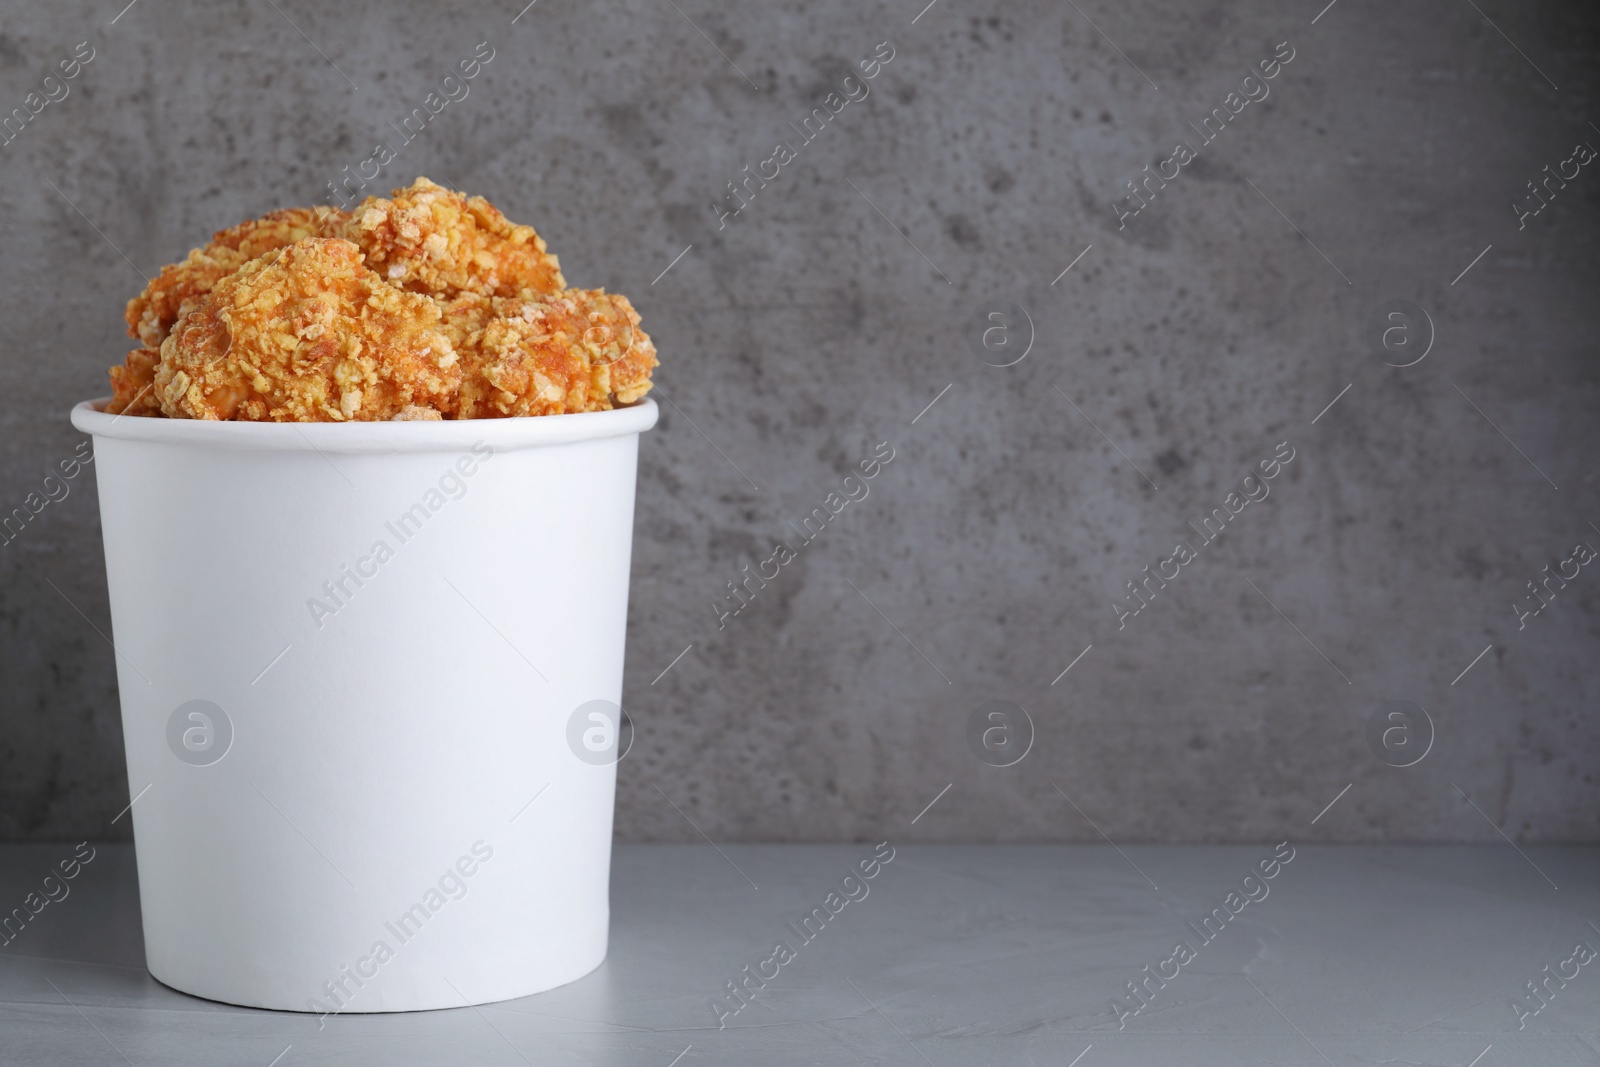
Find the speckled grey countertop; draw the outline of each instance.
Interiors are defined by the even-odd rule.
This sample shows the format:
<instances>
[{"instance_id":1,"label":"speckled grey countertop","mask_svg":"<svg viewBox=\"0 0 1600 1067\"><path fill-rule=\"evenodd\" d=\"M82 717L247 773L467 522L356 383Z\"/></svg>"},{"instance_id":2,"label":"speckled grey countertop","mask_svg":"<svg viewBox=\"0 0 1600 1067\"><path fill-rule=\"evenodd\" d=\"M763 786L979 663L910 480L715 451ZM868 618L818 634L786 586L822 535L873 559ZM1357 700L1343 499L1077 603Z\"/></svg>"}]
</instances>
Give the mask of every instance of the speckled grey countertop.
<instances>
[{"instance_id":1,"label":"speckled grey countertop","mask_svg":"<svg viewBox=\"0 0 1600 1067\"><path fill-rule=\"evenodd\" d=\"M1600 945L1600 849L1491 846L976 846L900 846L860 898L843 904L808 942L796 930L872 845L805 846L622 846L615 851L611 956L596 973L540 996L473 1009L330 1018L249 1010L198 1000L163 987L144 972L132 849L103 845L64 899L49 905L0 951L0 1064L277 1064L605 1064L692 1067L701 1064L930 1064L1185 1065L1297 1064L1486 1066L1600 1064L1600 963L1580 962ZM43 845L0 848L0 901L8 912L68 846ZM740 1006L725 988L745 968L779 972ZM791 948L787 962L769 964L778 941ZM1142 1001L1127 986L1144 980Z\"/></svg>"}]
</instances>

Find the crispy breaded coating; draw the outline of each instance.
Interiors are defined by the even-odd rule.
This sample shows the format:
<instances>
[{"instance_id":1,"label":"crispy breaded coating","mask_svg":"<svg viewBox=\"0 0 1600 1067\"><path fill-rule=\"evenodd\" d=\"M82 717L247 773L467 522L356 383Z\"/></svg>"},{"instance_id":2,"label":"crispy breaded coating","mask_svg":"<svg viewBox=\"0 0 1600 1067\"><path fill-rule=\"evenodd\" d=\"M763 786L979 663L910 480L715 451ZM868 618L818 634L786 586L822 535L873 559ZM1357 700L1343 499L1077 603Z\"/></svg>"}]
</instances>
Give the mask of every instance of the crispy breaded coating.
<instances>
[{"instance_id":1,"label":"crispy breaded coating","mask_svg":"<svg viewBox=\"0 0 1600 1067\"><path fill-rule=\"evenodd\" d=\"M369 267L391 284L408 290L448 298L462 292L511 298L525 291L544 295L566 288L557 260L532 227L512 223L483 197L464 197L421 176L409 187L395 190L391 199L370 197L357 207L341 235L360 246Z\"/></svg>"},{"instance_id":2,"label":"crispy breaded coating","mask_svg":"<svg viewBox=\"0 0 1600 1067\"><path fill-rule=\"evenodd\" d=\"M104 409L109 413L148 416L160 414L159 402L154 390L155 369L161 355L157 349L141 348L130 351L123 365L110 368L113 397Z\"/></svg>"},{"instance_id":3,"label":"crispy breaded coating","mask_svg":"<svg viewBox=\"0 0 1600 1067\"><path fill-rule=\"evenodd\" d=\"M421 177L389 198L368 198L353 213L327 207L285 209L216 233L211 242L164 269L125 309L130 333L144 343L110 372L113 390L107 412L205 419L304 421L426 420L520 416L605 410L640 399L650 390L656 351L627 298L597 290L567 290L556 258L531 227L512 223L482 197L466 197Z\"/></svg>"},{"instance_id":4,"label":"crispy breaded coating","mask_svg":"<svg viewBox=\"0 0 1600 1067\"><path fill-rule=\"evenodd\" d=\"M175 327L163 345L154 381L162 412L169 417L258 421L366 421L391 419L415 405L452 412L461 370L449 338L439 329L440 309L432 299L391 287L363 265L360 250L346 240L310 237L253 260L219 282Z\"/></svg>"},{"instance_id":5,"label":"crispy breaded coating","mask_svg":"<svg viewBox=\"0 0 1600 1067\"><path fill-rule=\"evenodd\" d=\"M657 364L653 343L639 327L640 318L625 297L598 290L565 290L556 294L508 299L465 293L444 302L443 328L449 333L463 362L457 419L542 415L604 410L639 399L650 389L649 371Z\"/></svg>"},{"instance_id":6,"label":"crispy breaded coating","mask_svg":"<svg viewBox=\"0 0 1600 1067\"><path fill-rule=\"evenodd\" d=\"M293 243L307 236L335 236L349 223L349 213L328 207L287 208L215 233L209 245L192 250L182 262L164 267L139 295L127 303L125 313L129 335L140 339L150 350L159 348L175 322L190 311L218 280L233 273L241 266L267 252Z\"/></svg>"},{"instance_id":7,"label":"crispy breaded coating","mask_svg":"<svg viewBox=\"0 0 1600 1067\"><path fill-rule=\"evenodd\" d=\"M393 416L392 421L440 421L444 418L437 409L413 405L409 405Z\"/></svg>"}]
</instances>

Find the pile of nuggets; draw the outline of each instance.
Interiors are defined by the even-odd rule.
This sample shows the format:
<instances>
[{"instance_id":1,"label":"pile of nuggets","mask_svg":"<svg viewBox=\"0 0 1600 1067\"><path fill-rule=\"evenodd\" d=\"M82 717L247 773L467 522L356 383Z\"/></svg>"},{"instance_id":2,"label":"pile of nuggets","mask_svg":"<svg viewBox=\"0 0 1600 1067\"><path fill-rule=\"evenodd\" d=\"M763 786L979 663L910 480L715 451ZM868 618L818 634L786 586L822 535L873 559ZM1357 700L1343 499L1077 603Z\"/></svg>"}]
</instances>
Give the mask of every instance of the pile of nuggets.
<instances>
[{"instance_id":1,"label":"pile of nuggets","mask_svg":"<svg viewBox=\"0 0 1600 1067\"><path fill-rule=\"evenodd\" d=\"M556 259L531 227L513 224L483 197L466 197L422 178L388 198L369 197L351 213L326 207L285 209L218 233L180 263L167 266L125 310L130 334L142 344L110 372L114 395L106 410L114 414L214 420L320 422L491 418L599 411L634 402L649 392L656 351L627 298L599 290L568 289Z\"/></svg>"}]
</instances>

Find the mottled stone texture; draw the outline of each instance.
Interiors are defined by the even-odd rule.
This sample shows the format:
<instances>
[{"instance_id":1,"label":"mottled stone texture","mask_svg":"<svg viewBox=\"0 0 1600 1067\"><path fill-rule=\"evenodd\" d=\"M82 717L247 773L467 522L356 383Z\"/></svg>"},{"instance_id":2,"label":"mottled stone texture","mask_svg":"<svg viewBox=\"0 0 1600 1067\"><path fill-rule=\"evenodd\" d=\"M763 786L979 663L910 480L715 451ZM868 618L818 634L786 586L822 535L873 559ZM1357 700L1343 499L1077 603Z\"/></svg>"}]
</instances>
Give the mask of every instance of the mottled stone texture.
<instances>
[{"instance_id":1,"label":"mottled stone texture","mask_svg":"<svg viewBox=\"0 0 1600 1067\"><path fill-rule=\"evenodd\" d=\"M317 201L483 40L496 58L373 183L382 189L420 174L486 195L548 238L572 283L627 292L660 347L663 422L643 443L626 695L639 737L620 774L617 833L637 839L715 840L1281 840L1593 841L1597 815L1600 566L1588 566L1521 630L1512 603L1582 540L1598 548L1594 236L1600 168L1583 166L1521 230L1512 203L1600 133L1592 126L1597 16L1590 4L1337 2L1238 3L1018 3L924 2L604 3L470 4L181 3L112 1L18 8L0 30L0 108L20 107L52 66L87 39L96 57L0 154L4 277L0 505L16 507L80 441L65 416L125 351L121 305L153 271L220 227L278 206ZM26 840L127 835L127 799L92 468L0 551L0 838ZM1295 458L1199 557L1120 630L1112 604L1236 484L1285 440ZM883 441L895 458L723 629L714 608L745 564L757 565ZM1378 761L1364 736L1369 714L1388 698L1426 707L1438 734L1423 762L1401 770ZM994 769L968 751L968 712L990 698L1025 706L1038 735L1021 764ZM1438 336L1420 364L1387 367L1363 333L1389 299L1425 308ZM1036 332L1027 358L1004 369L973 354L973 314L989 301L1020 304ZM1295 57L1210 145L1191 129L1284 41ZM894 57L810 145L793 128L885 40ZM1120 231L1114 200L1184 140L1197 157ZM797 155L722 229L712 202L782 141ZM181 543L159 564L186 581Z\"/></svg>"}]
</instances>

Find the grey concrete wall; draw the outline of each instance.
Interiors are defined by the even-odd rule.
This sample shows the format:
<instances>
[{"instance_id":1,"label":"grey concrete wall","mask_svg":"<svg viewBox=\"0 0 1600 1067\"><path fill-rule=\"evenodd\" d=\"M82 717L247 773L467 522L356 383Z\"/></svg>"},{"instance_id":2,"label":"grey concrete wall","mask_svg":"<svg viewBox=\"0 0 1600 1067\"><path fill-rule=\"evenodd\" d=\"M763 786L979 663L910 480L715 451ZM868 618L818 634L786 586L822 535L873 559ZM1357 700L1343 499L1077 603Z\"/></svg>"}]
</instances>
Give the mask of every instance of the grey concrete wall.
<instances>
[{"instance_id":1,"label":"grey concrete wall","mask_svg":"<svg viewBox=\"0 0 1600 1067\"><path fill-rule=\"evenodd\" d=\"M8 511L82 438L66 422L74 401L105 392L104 368L122 356L121 306L142 280L215 229L324 192L485 39L497 50L467 99L451 104L387 169L380 187L423 173L494 200L547 237L571 281L631 295L661 351L662 424L644 441L626 705L639 726L621 770L617 832L629 840L1595 840L1600 566L1589 565L1521 628L1513 603L1583 540L1600 549L1594 285L1600 165L1565 164L1579 141L1600 147L1594 109L1597 18L1591 4L520 3L13 5L0 21L0 110L21 106L51 67L89 41L96 58L1 152L0 504ZM127 800L92 467L0 551L0 839L105 838ZM893 43L866 99L851 103L737 216L720 225L712 202L842 83L852 64ZM887 441L895 457L851 504L724 627L714 607L855 465ZM970 713L990 699L1017 704L1034 728L1031 750L1013 767L987 765L967 743ZM1425 708L1435 736L1425 758L1403 769L1367 728L1385 700ZM1293 458L1223 533L1205 546L1190 527L1285 441ZM1208 145L1191 126L1287 41L1269 96L1245 106ZM1031 319L1031 349L1009 367L977 343L990 306L1016 305ZM1185 541L1198 548L1155 599L1118 626L1127 583ZM1198 150L1121 229L1115 202L1183 142ZM1521 224L1512 206L1546 166L1578 170ZM1410 302L1388 344L1364 335L1390 301ZM1007 353L1020 351L1030 327L1012 312Z\"/></svg>"}]
</instances>

